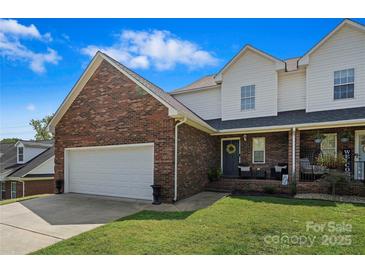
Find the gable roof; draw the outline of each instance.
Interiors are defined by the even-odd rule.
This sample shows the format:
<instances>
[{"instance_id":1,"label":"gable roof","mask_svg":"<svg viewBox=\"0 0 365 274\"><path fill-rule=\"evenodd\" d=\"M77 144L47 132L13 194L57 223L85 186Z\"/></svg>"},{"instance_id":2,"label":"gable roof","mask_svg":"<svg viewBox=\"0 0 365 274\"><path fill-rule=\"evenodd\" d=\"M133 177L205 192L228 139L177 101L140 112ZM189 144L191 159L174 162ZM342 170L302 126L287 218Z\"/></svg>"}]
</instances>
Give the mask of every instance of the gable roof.
<instances>
[{"instance_id":1,"label":"gable roof","mask_svg":"<svg viewBox=\"0 0 365 274\"><path fill-rule=\"evenodd\" d=\"M329 33L313 47L306 53L301 57L298 63L300 65L304 65L308 64L310 55L324 44L330 38L342 28L345 26L350 26L365 32L365 26L359 23L353 21L349 19L344 19L340 24Z\"/></svg>"},{"instance_id":2,"label":"gable roof","mask_svg":"<svg viewBox=\"0 0 365 274\"><path fill-rule=\"evenodd\" d=\"M39 166L47 160L54 156L54 147L51 147L46 150L35 157L31 160L24 164L19 166L16 170L11 173L6 176L8 177L13 177L11 178L18 177L22 177L34 169Z\"/></svg>"},{"instance_id":3,"label":"gable roof","mask_svg":"<svg viewBox=\"0 0 365 274\"><path fill-rule=\"evenodd\" d=\"M60 106L46 129L53 131L54 132L55 127L81 91L87 82L104 59L118 70L156 99L168 108L170 117L177 118L186 117L192 126L199 126L204 130L209 132L215 130L210 126L204 120L173 97L160 88L138 74L102 52L98 51L80 78Z\"/></svg>"},{"instance_id":4,"label":"gable roof","mask_svg":"<svg viewBox=\"0 0 365 274\"><path fill-rule=\"evenodd\" d=\"M284 69L285 67L285 62L271 55L266 53L263 51L252 46L248 44L247 44L227 63L223 66L223 67L214 77L217 82L220 82L222 79L222 73L225 71L241 57L246 51L250 50L272 61L277 64L278 69Z\"/></svg>"},{"instance_id":5,"label":"gable roof","mask_svg":"<svg viewBox=\"0 0 365 274\"><path fill-rule=\"evenodd\" d=\"M16 146L20 143L27 147L42 148L48 148L53 146L53 140L42 140L36 141L20 140L14 145Z\"/></svg>"},{"instance_id":6,"label":"gable roof","mask_svg":"<svg viewBox=\"0 0 365 274\"><path fill-rule=\"evenodd\" d=\"M216 82L214 76L215 75L206 75L208 76L203 76L203 77L181 88L176 89L169 93L172 94L177 94L192 91L204 89L217 87L219 86Z\"/></svg>"}]
</instances>

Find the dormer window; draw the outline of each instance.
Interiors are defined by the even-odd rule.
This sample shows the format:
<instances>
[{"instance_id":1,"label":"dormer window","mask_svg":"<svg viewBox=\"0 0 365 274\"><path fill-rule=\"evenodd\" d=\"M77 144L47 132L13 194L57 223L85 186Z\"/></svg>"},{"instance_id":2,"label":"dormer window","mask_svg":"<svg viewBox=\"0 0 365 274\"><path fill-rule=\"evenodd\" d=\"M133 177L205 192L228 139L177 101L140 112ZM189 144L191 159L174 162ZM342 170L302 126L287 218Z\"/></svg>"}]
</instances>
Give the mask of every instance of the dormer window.
<instances>
[{"instance_id":1,"label":"dormer window","mask_svg":"<svg viewBox=\"0 0 365 274\"><path fill-rule=\"evenodd\" d=\"M336 71L334 73L334 98L335 100L342 99L354 98L354 69L348 69L344 70Z\"/></svg>"},{"instance_id":2,"label":"dormer window","mask_svg":"<svg viewBox=\"0 0 365 274\"><path fill-rule=\"evenodd\" d=\"M24 160L24 148L22 147L18 147L18 162L23 162Z\"/></svg>"}]
</instances>

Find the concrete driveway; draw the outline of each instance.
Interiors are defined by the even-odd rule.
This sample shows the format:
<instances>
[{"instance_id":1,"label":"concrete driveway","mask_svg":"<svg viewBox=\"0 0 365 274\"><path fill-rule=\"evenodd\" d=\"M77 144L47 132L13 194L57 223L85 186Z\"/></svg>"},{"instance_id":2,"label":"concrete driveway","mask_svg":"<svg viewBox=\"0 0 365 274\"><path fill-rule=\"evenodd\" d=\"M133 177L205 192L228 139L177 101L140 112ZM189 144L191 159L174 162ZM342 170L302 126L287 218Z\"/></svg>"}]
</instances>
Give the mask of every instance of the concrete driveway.
<instances>
[{"instance_id":1,"label":"concrete driveway","mask_svg":"<svg viewBox=\"0 0 365 274\"><path fill-rule=\"evenodd\" d=\"M0 254L27 254L60 241L74 236L112 221L138 212L142 210L173 211L193 211L210 205L225 195L224 193L203 192L186 199L173 204L163 204L156 206L147 201L89 195L73 194L53 195L0 206Z\"/></svg>"},{"instance_id":2,"label":"concrete driveway","mask_svg":"<svg viewBox=\"0 0 365 274\"><path fill-rule=\"evenodd\" d=\"M54 195L1 206L0 207L0 254L26 254L87 231L109 222L135 213L149 206L150 202L138 200L94 196L74 194L66 194L62 195Z\"/></svg>"}]
</instances>

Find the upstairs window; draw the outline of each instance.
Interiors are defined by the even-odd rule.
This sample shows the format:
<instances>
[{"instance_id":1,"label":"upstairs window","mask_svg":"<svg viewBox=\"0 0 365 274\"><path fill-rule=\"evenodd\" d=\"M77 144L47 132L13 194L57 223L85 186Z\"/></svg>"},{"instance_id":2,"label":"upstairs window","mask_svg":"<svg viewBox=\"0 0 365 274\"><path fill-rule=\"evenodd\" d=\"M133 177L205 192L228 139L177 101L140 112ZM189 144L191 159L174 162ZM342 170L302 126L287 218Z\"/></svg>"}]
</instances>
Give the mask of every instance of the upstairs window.
<instances>
[{"instance_id":1,"label":"upstairs window","mask_svg":"<svg viewBox=\"0 0 365 274\"><path fill-rule=\"evenodd\" d=\"M344 70L336 71L334 73L334 99L336 100L341 99L354 98L354 69L348 69Z\"/></svg>"},{"instance_id":2,"label":"upstairs window","mask_svg":"<svg viewBox=\"0 0 365 274\"><path fill-rule=\"evenodd\" d=\"M22 147L18 147L18 162L23 162L24 160L24 148Z\"/></svg>"},{"instance_id":3,"label":"upstairs window","mask_svg":"<svg viewBox=\"0 0 365 274\"><path fill-rule=\"evenodd\" d=\"M241 87L241 111L255 109L255 85L248 85L250 86L245 86Z\"/></svg>"},{"instance_id":4,"label":"upstairs window","mask_svg":"<svg viewBox=\"0 0 365 274\"><path fill-rule=\"evenodd\" d=\"M260 137L258 138L254 138L252 139L253 143L253 163L265 163L265 137Z\"/></svg>"}]
</instances>

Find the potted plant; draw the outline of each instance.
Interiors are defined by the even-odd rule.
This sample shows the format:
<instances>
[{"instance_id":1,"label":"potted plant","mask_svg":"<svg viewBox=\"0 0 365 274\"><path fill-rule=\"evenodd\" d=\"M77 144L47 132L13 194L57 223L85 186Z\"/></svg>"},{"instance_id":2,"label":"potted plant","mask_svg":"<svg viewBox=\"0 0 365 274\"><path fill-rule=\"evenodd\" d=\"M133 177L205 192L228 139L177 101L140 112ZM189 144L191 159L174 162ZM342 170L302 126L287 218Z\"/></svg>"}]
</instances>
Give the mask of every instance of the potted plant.
<instances>
[{"instance_id":1,"label":"potted plant","mask_svg":"<svg viewBox=\"0 0 365 274\"><path fill-rule=\"evenodd\" d=\"M208 172L208 178L210 182L216 181L220 180L220 179L222 175L222 173L221 168L210 168Z\"/></svg>"},{"instance_id":2,"label":"potted plant","mask_svg":"<svg viewBox=\"0 0 365 274\"><path fill-rule=\"evenodd\" d=\"M316 144L320 144L325 138L325 135L320 133L318 130L317 132L314 136L314 141Z\"/></svg>"},{"instance_id":3,"label":"potted plant","mask_svg":"<svg viewBox=\"0 0 365 274\"><path fill-rule=\"evenodd\" d=\"M352 138L353 137L351 132L347 131L345 131L340 134L340 139L341 143L348 143Z\"/></svg>"},{"instance_id":4,"label":"potted plant","mask_svg":"<svg viewBox=\"0 0 365 274\"><path fill-rule=\"evenodd\" d=\"M325 154L320 154L316 159L316 163L317 165L325 167L331 170L337 170L342 168L346 162L345 158L341 155Z\"/></svg>"}]
</instances>

